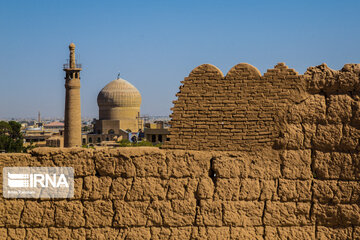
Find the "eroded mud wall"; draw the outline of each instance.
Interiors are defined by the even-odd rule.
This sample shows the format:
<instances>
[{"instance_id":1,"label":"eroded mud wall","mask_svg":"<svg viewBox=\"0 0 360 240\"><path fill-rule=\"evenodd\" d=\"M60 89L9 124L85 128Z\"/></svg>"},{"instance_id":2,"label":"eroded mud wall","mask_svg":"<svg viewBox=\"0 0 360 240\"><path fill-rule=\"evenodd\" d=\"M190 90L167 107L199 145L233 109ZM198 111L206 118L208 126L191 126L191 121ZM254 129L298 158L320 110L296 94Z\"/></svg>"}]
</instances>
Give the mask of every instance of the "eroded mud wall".
<instances>
[{"instance_id":1,"label":"eroded mud wall","mask_svg":"<svg viewBox=\"0 0 360 240\"><path fill-rule=\"evenodd\" d=\"M279 63L263 75L254 67L248 64L239 64L233 67L224 78L221 71L213 65L205 64L195 68L183 82L177 95L178 99L174 101L170 132L170 141L163 147L173 149L213 150L230 151L255 149L260 146L269 146L279 148L303 148L312 149L312 144L317 148L325 148L332 151L335 146L328 146L332 140L337 149L354 150L358 144L360 124L360 64L347 64L339 71L332 70L324 64L316 67L310 67L303 76L283 64ZM312 142L313 136L320 137L326 138L328 142L324 144L317 139ZM294 141L299 141L300 134L304 134L302 143L298 142L296 147L292 146ZM285 137L296 138L286 140L285 147L280 141Z\"/></svg>"},{"instance_id":2,"label":"eroded mud wall","mask_svg":"<svg viewBox=\"0 0 360 240\"><path fill-rule=\"evenodd\" d=\"M349 159L338 154L330 160L322 157L313 157L311 150L275 150L271 148L262 148L255 152L236 152L168 150L161 150L154 148L123 148L119 150L72 150L38 149L29 154L1 154L1 166L72 166L75 170L75 197L71 199L43 200L35 199L0 199L0 239L249 239L336 239L360 239L360 187L358 165L349 165ZM359 154L354 153L350 156L359 159Z\"/></svg>"}]
</instances>

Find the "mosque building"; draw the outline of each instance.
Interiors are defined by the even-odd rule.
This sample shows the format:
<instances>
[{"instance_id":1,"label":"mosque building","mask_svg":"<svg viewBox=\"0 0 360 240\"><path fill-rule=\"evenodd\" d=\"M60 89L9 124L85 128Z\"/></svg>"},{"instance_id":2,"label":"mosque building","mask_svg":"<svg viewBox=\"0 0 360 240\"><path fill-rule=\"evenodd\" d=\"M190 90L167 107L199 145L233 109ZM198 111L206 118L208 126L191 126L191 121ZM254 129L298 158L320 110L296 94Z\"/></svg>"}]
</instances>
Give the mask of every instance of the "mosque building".
<instances>
[{"instance_id":1,"label":"mosque building","mask_svg":"<svg viewBox=\"0 0 360 240\"><path fill-rule=\"evenodd\" d=\"M66 72L65 81L66 94L65 109L64 134L59 137L64 139L63 144L57 139L47 142L52 146L77 147L88 144L110 146L117 141L125 139L133 141L144 139L154 144L161 143L169 139L167 137L169 133L168 129L164 128L164 124L159 122L155 124L147 123L144 129L144 117L140 117L141 95L137 88L130 83L119 76L114 80L107 84L99 93L97 99L99 110L99 118L94 121L93 131L89 133L82 132L80 92L80 78L81 64L76 63L75 54L75 46L72 42L69 46L70 57L67 63L63 65L63 70Z\"/></svg>"},{"instance_id":2,"label":"mosque building","mask_svg":"<svg viewBox=\"0 0 360 240\"><path fill-rule=\"evenodd\" d=\"M127 81L119 77L107 84L99 93L97 99L99 110L99 118L95 121L93 133L83 135L82 140L82 144L96 144L105 141L109 141L125 139L131 139L135 136L135 141L138 135L133 135L143 129L143 124L140 117L141 95L137 88Z\"/></svg>"}]
</instances>

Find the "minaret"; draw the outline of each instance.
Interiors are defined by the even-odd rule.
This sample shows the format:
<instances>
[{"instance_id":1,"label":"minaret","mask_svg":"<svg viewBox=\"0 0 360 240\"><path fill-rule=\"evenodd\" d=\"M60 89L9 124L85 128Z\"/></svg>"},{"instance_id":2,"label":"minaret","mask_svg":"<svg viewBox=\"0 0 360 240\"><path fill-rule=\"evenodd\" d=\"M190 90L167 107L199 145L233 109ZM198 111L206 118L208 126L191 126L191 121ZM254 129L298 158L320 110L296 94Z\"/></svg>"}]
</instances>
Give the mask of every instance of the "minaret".
<instances>
[{"instance_id":1,"label":"minaret","mask_svg":"<svg viewBox=\"0 0 360 240\"><path fill-rule=\"evenodd\" d=\"M70 58L68 63L64 65L63 69L66 73L65 82L66 93L65 106L65 116L64 143L64 147L81 147L81 114L80 91L80 77L81 65L76 63L75 58L75 44L71 43L69 46L70 54Z\"/></svg>"}]
</instances>

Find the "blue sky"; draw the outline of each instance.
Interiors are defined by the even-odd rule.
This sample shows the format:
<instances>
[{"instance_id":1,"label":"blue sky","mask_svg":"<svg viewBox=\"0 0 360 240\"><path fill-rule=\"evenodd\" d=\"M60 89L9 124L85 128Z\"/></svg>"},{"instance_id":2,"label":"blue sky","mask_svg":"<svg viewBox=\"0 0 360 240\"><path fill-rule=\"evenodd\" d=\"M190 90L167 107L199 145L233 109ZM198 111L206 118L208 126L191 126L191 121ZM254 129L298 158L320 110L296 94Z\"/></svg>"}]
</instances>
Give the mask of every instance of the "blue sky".
<instances>
[{"instance_id":1,"label":"blue sky","mask_svg":"<svg viewBox=\"0 0 360 240\"><path fill-rule=\"evenodd\" d=\"M214 64L226 74L231 67L241 62L252 64L263 73L281 61L303 74L307 67L318 65L325 62L333 69L341 69L345 63L360 63L360 1L333 1L329 0L305 1L216 1L212 0L152 1L82 1L52 0L10 1L0 0L0 82L0 118L19 117L36 117L39 109L44 117L63 117L65 92L62 65L68 57L68 44L74 41L83 67L81 83L82 115L86 117L98 117L98 110L96 99L98 92L120 72L122 77L137 87L142 95L141 113L152 115L168 115L180 83L194 67L204 63Z\"/></svg>"}]
</instances>

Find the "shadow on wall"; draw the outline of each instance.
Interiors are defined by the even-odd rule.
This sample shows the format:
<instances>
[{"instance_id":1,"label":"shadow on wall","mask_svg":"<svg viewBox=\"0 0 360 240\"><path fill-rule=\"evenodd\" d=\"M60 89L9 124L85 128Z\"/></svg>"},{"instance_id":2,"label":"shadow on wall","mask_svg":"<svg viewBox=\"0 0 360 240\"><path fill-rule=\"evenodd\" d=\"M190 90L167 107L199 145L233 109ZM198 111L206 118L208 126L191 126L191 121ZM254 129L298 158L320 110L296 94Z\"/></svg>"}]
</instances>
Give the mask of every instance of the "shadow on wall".
<instances>
[{"instance_id":1,"label":"shadow on wall","mask_svg":"<svg viewBox=\"0 0 360 240\"><path fill-rule=\"evenodd\" d=\"M359 128L359 94L360 86L359 82L360 64L347 64L339 71L332 70L324 64L316 67L309 67L303 75L299 75L295 70L289 68L283 63L277 64L274 69L270 69L262 76L256 68L246 63L242 63L235 66L224 76L222 72L214 66L209 64L204 64L197 67L185 78L179 92L175 95L179 98L174 103L170 133L170 140L162 148L177 149L208 150L224 150L228 151L245 150L251 150L260 146L270 146L276 148L287 148L291 149L308 148L312 141L312 136L321 135L321 127L326 126L326 132L331 131L334 135L338 134L332 125L346 122L351 124L345 127ZM340 116L332 116L347 111L347 122ZM321 126L318 134L317 125ZM313 144L324 144L317 141ZM340 129L344 126L336 126Z\"/></svg>"}]
</instances>

